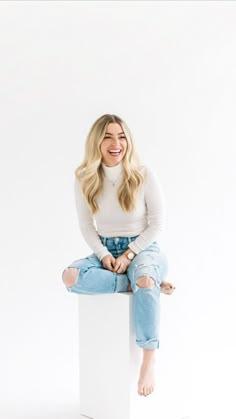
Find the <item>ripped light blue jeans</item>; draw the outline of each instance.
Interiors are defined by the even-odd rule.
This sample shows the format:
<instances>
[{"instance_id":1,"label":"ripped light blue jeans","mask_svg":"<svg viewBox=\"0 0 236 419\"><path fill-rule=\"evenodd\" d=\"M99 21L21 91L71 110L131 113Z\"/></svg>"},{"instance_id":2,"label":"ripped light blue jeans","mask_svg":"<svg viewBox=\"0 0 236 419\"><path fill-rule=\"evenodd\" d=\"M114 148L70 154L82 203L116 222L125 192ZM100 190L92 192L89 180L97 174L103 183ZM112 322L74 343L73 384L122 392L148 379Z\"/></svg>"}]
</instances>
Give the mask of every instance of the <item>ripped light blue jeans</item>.
<instances>
[{"instance_id":1,"label":"ripped light blue jeans","mask_svg":"<svg viewBox=\"0 0 236 419\"><path fill-rule=\"evenodd\" d=\"M142 348L147 349L159 349L160 304L160 285L167 273L168 269L168 262L164 253L160 251L159 244L155 241L150 246L137 254L128 267L126 273L122 274L118 274L104 268L101 261L94 253L84 258L76 260L64 269L62 275L66 269L71 267L79 269L75 284L70 287L65 286L69 292L81 294L98 294L127 292L129 283L130 282L134 297L134 322L136 338L136 344ZM139 236L127 237L113 237L107 238L99 236L102 242L108 249L111 254L116 258L126 251L130 242L136 239ZM154 281L153 287L149 288L145 288L137 286L137 279L143 276L150 276Z\"/></svg>"}]
</instances>

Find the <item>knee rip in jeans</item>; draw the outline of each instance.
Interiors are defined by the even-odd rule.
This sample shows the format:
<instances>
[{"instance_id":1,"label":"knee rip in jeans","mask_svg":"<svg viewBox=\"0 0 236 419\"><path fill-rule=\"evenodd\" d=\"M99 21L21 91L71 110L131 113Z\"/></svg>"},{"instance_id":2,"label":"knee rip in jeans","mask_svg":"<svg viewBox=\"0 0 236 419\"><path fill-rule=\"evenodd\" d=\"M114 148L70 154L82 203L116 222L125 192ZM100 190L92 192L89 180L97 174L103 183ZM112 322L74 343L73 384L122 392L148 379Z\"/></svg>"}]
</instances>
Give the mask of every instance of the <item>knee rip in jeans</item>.
<instances>
[{"instance_id":1,"label":"knee rip in jeans","mask_svg":"<svg viewBox=\"0 0 236 419\"><path fill-rule=\"evenodd\" d=\"M155 286L155 282L153 278L145 275L146 276L142 276L137 279L136 283L139 288L153 288Z\"/></svg>"},{"instance_id":2,"label":"knee rip in jeans","mask_svg":"<svg viewBox=\"0 0 236 419\"><path fill-rule=\"evenodd\" d=\"M64 284L68 287L73 287L71 286L75 285L77 277L79 273L79 269L71 267L64 269L64 271L62 277Z\"/></svg>"}]
</instances>

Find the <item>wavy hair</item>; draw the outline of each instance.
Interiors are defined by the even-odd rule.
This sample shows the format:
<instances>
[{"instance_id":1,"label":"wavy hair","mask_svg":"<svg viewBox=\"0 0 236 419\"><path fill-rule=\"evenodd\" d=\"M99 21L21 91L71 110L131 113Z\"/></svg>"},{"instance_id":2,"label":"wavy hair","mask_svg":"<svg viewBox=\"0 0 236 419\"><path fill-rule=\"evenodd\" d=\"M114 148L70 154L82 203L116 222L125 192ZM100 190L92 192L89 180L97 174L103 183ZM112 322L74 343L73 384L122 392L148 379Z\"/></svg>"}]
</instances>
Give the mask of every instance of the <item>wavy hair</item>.
<instances>
[{"instance_id":1,"label":"wavy hair","mask_svg":"<svg viewBox=\"0 0 236 419\"><path fill-rule=\"evenodd\" d=\"M139 157L137 153L132 135L126 123L119 116L112 114L104 114L95 121L91 127L87 136L85 146L85 152L84 159L80 165L76 168L74 173L80 184L85 199L91 210L92 214L95 214L99 209L99 207L96 200L103 187L104 171L102 167L102 155L100 147L106 132L106 129L109 123L118 123L125 134L127 142L127 149L122 161L123 180L117 192L119 202L122 209L126 212L131 212L135 207L135 202L137 193L144 181L145 176L143 172L143 166L141 166Z\"/></svg>"}]
</instances>

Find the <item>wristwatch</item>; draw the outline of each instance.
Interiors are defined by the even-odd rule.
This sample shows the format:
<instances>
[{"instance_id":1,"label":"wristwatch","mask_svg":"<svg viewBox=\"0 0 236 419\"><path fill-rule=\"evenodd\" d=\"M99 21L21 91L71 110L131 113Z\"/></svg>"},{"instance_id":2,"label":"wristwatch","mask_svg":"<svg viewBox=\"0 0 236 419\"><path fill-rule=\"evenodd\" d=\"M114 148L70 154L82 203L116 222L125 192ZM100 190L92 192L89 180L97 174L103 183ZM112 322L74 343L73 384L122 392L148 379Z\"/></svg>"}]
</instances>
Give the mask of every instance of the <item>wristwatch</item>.
<instances>
[{"instance_id":1,"label":"wristwatch","mask_svg":"<svg viewBox=\"0 0 236 419\"><path fill-rule=\"evenodd\" d=\"M127 254L126 255L129 260L132 260L135 256L136 255L132 252L130 252Z\"/></svg>"}]
</instances>

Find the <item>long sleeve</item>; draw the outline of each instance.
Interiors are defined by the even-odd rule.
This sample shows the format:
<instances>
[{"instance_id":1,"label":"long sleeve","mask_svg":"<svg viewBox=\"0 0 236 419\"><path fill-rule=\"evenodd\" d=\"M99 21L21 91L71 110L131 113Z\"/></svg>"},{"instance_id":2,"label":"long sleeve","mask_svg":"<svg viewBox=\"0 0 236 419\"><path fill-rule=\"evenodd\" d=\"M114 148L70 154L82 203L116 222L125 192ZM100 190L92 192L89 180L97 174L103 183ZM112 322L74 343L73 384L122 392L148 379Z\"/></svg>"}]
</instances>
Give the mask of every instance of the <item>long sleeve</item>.
<instances>
[{"instance_id":1,"label":"long sleeve","mask_svg":"<svg viewBox=\"0 0 236 419\"><path fill-rule=\"evenodd\" d=\"M98 235L97 231L95 227L95 223L90 210L83 196L81 188L79 182L75 176L74 187L76 209L81 233L85 241L93 251L100 260L106 255L110 254L106 246L103 245Z\"/></svg>"},{"instance_id":2,"label":"long sleeve","mask_svg":"<svg viewBox=\"0 0 236 419\"><path fill-rule=\"evenodd\" d=\"M160 182L155 172L149 168L147 168L147 175L145 187L145 200L147 211L147 215L148 225L144 231L132 242L129 244L129 248L137 254L142 250L148 247L153 241L157 239L158 235L164 230L164 226L166 221L165 204L164 194L163 193Z\"/></svg>"}]
</instances>

